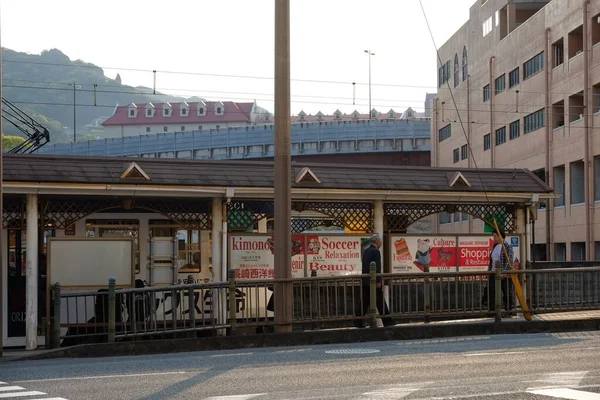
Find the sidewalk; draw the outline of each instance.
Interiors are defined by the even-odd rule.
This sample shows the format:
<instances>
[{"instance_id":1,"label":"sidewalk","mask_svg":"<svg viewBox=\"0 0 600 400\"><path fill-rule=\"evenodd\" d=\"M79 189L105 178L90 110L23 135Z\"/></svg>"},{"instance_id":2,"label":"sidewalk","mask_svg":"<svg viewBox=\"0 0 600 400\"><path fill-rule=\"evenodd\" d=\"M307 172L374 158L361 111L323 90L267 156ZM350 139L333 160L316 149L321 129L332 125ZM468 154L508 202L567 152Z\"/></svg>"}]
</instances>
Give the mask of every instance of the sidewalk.
<instances>
[{"instance_id":1,"label":"sidewalk","mask_svg":"<svg viewBox=\"0 0 600 400\"><path fill-rule=\"evenodd\" d=\"M498 334L555 333L589 331L600 331L600 310L537 315L527 322L522 315L505 319L500 323L495 323L493 318L480 318L444 321L420 322L399 324L391 327L374 329L366 328L343 328L314 331L224 336L187 339L173 339L130 341L111 343L86 344L56 349L42 349L31 351L20 349L6 349L0 361L38 360L60 358L102 357L140 355L213 350L328 344L335 344L396 340L411 340L449 337L472 336Z\"/></svg>"}]
</instances>

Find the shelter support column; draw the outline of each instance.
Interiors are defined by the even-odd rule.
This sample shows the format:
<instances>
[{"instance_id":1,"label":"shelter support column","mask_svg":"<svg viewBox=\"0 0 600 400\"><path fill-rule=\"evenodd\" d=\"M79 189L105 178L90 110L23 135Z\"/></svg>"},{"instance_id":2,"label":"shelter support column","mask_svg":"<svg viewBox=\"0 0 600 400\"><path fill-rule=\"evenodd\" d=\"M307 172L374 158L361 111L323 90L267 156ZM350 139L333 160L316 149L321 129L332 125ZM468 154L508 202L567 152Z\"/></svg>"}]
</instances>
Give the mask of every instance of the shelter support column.
<instances>
[{"instance_id":1,"label":"shelter support column","mask_svg":"<svg viewBox=\"0 0 600 400\"><path fill-rule=\"evenodd\" d=\"M34 194L27 195L26 216L27 225L26 236L26 350L34 350L38 348L37 338L38 334L38 258L38 197Z\"/></svg>"},{"instance_id":2,"label":"shelter support column","mask_svg":"<svg viewBox=\"0 0 600 400\"><path fill-rule=\"evenodd\" d=\"M212 210L211 214L212 222L212 236L211 234L212 242L211 244L212 248L212 273L213 281L222 281L226 279L226 276L223 277L221 265L222 247L224 244L222 243L223 215L223 203L221 198L217 197L212 199Z\"/></svg>"},{"instance_id":3,"label":"shelter support column","mask_svg":"<svg viewBox=\"0 0 600 400\"><path fill-rule=\"evenodd\" d=\"M520 248L519 254L514 254L515 260L518 256L520 264L520 269L524 269L526 264L528 251L528 247L530 246L530 242L529 238L527 234L527 227L528 223L527 218L527 208L524 206L518 206L516 213L516 234L519 235L519 250ZM526 275L522 275L520 280L523 293L523 295L526 299Z\"/></svg>"},{"instance_id":4,"label":"shelter support column","mask_svg":"<svg viewBox=\"0 0 600 400\"><path fill-rule=\"evenodd\" d=\"M385 272L385 263L386 259L385 252L385 240L383 240L384 228L384 212L383 201L379 200L374 200L374 233L381 235L382 240L382 244L380 249L382 264L382 272ZM385 301L389 304L389 287L384 285L384 297Z\"/></svg>"}]
</instances>

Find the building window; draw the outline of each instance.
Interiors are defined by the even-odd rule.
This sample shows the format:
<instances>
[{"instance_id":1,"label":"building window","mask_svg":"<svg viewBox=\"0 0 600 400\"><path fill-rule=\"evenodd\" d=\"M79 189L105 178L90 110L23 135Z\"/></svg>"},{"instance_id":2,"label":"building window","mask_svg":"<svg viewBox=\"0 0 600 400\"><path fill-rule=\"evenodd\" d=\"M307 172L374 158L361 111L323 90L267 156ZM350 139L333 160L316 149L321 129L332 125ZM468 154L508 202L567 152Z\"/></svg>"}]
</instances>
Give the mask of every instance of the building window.
<instances>
[{"instance_id":1,"label":"building window","mask_svg":"<svg viewBox=\"0 0 600 400\"><path fill-rule=\"evenodd\" d=\"M186 108L182 108L181 111L181 115L183 116L187 116L188 114L188 109Z\"/></svg>"},{"instance_id":2,"label":"building window","mask_svg":"<svg viewBox=\"0 0 600 400\"><path fill-rule=\"evenodd\" d=\"M152 109L146 109L146 116L148 117L152 117L153 111L152 113Z\"/></svg>"},{"instance_id":3,"label":"building window","mask_svg":"<svg viewBox=\"0 0 600 400\"><path fill-rule=\"evenodd\" d=\"M468 74L468 58L466 46L464 48L463 46L462 63L462 79L464 82L467 78Z\"/></svg>"},{"instance_id":4,"label":"building window","mask_svg":"<svg viewBox=\"0 0 600 400\"><path fill-rule=\"evenodd\" d=\"M171 115L171 110L167 108L166 108L164 109L163 110L163 116L168 117Z\"/></svg>"},{"instance_id":5,"label":"building window","mask_svg":"<svg viewBox=\"0 0 600 400\"><path fill-rule=\"evenodd\" d=\"M168 127L166 126L164 126L163 129L164 132L167 132L168 131Z\"/></svg>"},{"instance_id":6,"label":"building window","mask_svg":"<svg viewBox=\"0 0 600 400\"><path fill-rule=\"evenodd\" d=\"M553 54L553 58L552 63L553 63L553 67L556 67L563 64L564 62L564 41L562 38L556 42L552 45Z\"/></svg>"},{"instance_id":7,"label":"building window","mask_svg":"<svg viewBox=\"0 0 600 400\"><path fill-rule=\"evenodd\" d=\"M581 204L585 202L584 185L584 161L577 161L570 164L570 204Z\"/></svg>"},{"instance_id":8,"label":"building window","mask_svg":"<svg viewBox=\"0 0 600 400\"><path fill-rule=\"evenodd\" d=\"M506 142L506 127L502 127L502 128L496 130L495 135L495 142L496 146L500 145Z\"/></svg>"},{"instance_id":9,"label":"building window","mask_svg":"<svg viewBox=\"0 0 600 400\"><path fill-rule=\"evenodd\" d=\"M584 115L584 95L583 90L570 96L569 97L569 122L572 123L583 119Z\"/></svg>"},{"instance_id":10,"label":"building window","mask_svg":"<svg viewBox=\"0 0 600 400\"><path fill-rule=\"evenodd\" d=\"M559 195L560 197L554 200L554 207L560 207L565 205L565 167L563 164L562 166L554 167L553 171L554 183L554 190L555 194Z\"/></svg>"},{"instance_id":11,"label":"building window","mask_svg":"<svg viewBox=\"0 0 600 400\"><path fill-rule=\"evenodd\" d=\"M181 132L185 132L185 126L181 126Z\"/></svg>"},{"instance_id":12,"label":"building window","mask_svg":"<svg viewBox=\"0 0 600 400\"><path fill-rule=\"evenodd\" d=\"M450 61L448 61L438 69L438 79L439 87L443 86L450 78Z\"/></svg>"},{"instance_id":13,"label":"building window","mask_svg":"<svg viewBox=\"0 0 600 400\"><path fill-rule=\"evenodd\" d=\"M488 84L483 87L483 102L485 102L489 100L490 98L490 85Z\"/></svg>"},{"instance_id":14,"label":"building window","mask_svg":"<svg viewBox=\"0 0 600 400\"><path fill-rule=\"evenodd\" d=\"M216 125L216 130L219 130L220 129L220 125Z\"/></svg>"},{"instance_id":15,"label":"building window","mask_svg":"<svg viewBox=\"0 0 600 400\"><path fill-rule=\"evenodd\" d=\"M552 116L552 121L551 123L553 128L556 128L564 126L565 122L564 113L564 100L562 100L552 105L552 111L551 118Z\"/></svg>"},{"instance_id":16,"label":"building window","mask_svg":"<svg viewBox=\"0 0 600 400\"><path fill-rule=\"evenodd\" d=\"M204 115L205 111L204 113L204 108L202 107L201 106L198 110L198 114L200 115Z\"/></svg>"},{"instance_id":17,"label":"building window","mask_svg":"<svg viewBox=\"0 0 600 400\"><path fill-rule=\"evenodd\" d=\"M500 77L496 78L495 83L495 93L496 95L504 91L505 89L505 74L502 74Z\"/></svg>"},{"instance_id":18,"label":"building window","mask_svg":"<svg viewBox=\"0 0 600 400\"><path fill-rule=\"evenodd\" d=\"M593 112L596 113L600 112L600 83L596 83L592 88L592 102Z\"/></svg>"},{"instance_id":19,"label":"building window","mask_svg":"<svg viewBox=\"0 0 600 400\"><path fill-rule=\"evenodd\" d=\"M457 163L459 162L460 152L459 154L460 149L459 148L455 148L453 151L453 163Z\"/></svg>"},{"instance_id":20,"label":"building window","mask_svg":"<svg viewBox=\"0 0 600 400\"><path fill-rule=\"evenodd\" d=\"M509 88L511 88L519 84L519 77L520 79L519 72L519 67L517 67L509 73Z\"/></svg>"},{"instance_id":21,"label":"building window","mask_svg":"<svg viewBox=\"0 0 600 400\"><path fill-rule=\"evenodd\" d=\"M199 131L202 131L202 127L203 129L202 125L199 125L198 128Z\"/></svg>"},{"instance_id":22,"label":"building window","mask_svg":"<svg viewBox=\"0 0 600 400\"><path fill-rule=\"evenodd\" d=\"M447 224L451 223L451 216L449 213L445 212L440 212L439 215L439 220L440 224Z\"/></svg>"},{"instance_id":23,"label":"building window","mask_svg":"<svg viewBox=\"0 0 600 400\"><path fill-rule=\"evenodd\" d=\"M555 261L566 261L566 244L564 243L555 243Z\"/></svg>"},{"instance_id":24,"label":"building window","mask_svg":"<svg viewBox=\"0 0 600 400\"><path fill-rule=\"evenodd\" d=\"M585 261L586 259L586 251L585 242L572 242L571 245L571 261Z\"/></svg>"},{"instance_id":25,"label":"building window","mask_svg":"<svg viewBox=\"0 0 600 400\"><path fill-rule=\"evenodd\" d=\"M484 151L489 150L491 147L491 139L490 134L486 134L484 137Z\"/></svg>"},{"instance_id":26,"label":"building window","mask_svg":"<svg viewBox=\"0 0 600 400\"><path fill-rule=\"evenodd\" d=\"M461 146L461 160L464 160L468 158L468 147L466 143L465 145Z\"/></svg>"},{"instance_id":27,"label":"building window","mask_svg":"<svg viewBox=\"0 0 600 400\"><path fill-rule=\"evenodd\" d=\"M146 132L150 132L151 128L150 127L146 127Z\"/></svg>"},{"instance_id":28,"label":"building window","mask_svg":"<svg viewBox=\"0 0 600 400\"><path fill-rule=\"evenodd\" d=\"M520 120L518 120L511 123L510 124L509 128L510 130L509 137L511 140L519 137L520 135Z\"/></svg>"},{"instance_id":29,"label":"building window","mask_svg":"<svg viewBox=\"0 0 600 400\"><path fill-rule=\"evenodd\" d=\"M441 142L451 137L451 124L449 124L439 130L439 142Z\"/></svg>"},{"instance_id":30,"label":"building window","mask_svg":"<svg viewBox=\"0 0 600 400\"><path fill-rule=\"evenodd\" d=\"M134 109L130 109L129 112L129 117L135 117L135 111Z\"/></svg>"},{"instance_id":31,"label":"building window","mask_svg":"<svg viewBox=\"0 0 600 400\"><path fill-rule=\"evenodd\" d=\"M216 113L220 115L222 113L222 109L221 107L217 107L216 112Z\"/></svg>"},{"instance_id":32,"label":"building window","mask_svg":"<svg viewBox=\"0 0 600 400\"><path fill-rule=\"evenodd\" d=\"M541 128L545 126L545 111L546 110L542 109L535 112L524 117L524 133L527 134L531 132Z\"/></svg>"},{"instance_id":33,"label":"building window","mask_svg":"<svg viewBox=\"0 0 600 400\"><path fill-rule=\"evenodd\" d=\"M569 58L572 58L582 53L583 51L583 25L580 25L579 27L572 31L568 35L568 44Z\"/></svg>"},{"instance_id":34,"label":"building window","mask_svg":"<svg viewBox=\"0 0 600 400\"><path fill-rule=\"evenodd\" d=\"M523 66L524 70L524 76L523 74L524 81L544 69L544 53L542 52L525 62Z\"/></svg>"},{"instance_id":35,"label":"building window","mask_svg":"<svg viewBox=\"0 0 600 400\"><path fill-rule=\"evenodd\" d=\"M456 87L458 86L460 81L459 78L459 67L458 56L459 55L455 54L454 65L454 87Z\"/></svg>"},{"instance_id":36,"label":"building window","mask_svg":"<svg viewBox=\"0 0 600 400\"><path fill-rule=\"evenodd\" d=\"M493 26L492 16L491 16L482 24L483 36L484 37L485 37L490 33L491 33Z\"/></svg>"}]
</instances>

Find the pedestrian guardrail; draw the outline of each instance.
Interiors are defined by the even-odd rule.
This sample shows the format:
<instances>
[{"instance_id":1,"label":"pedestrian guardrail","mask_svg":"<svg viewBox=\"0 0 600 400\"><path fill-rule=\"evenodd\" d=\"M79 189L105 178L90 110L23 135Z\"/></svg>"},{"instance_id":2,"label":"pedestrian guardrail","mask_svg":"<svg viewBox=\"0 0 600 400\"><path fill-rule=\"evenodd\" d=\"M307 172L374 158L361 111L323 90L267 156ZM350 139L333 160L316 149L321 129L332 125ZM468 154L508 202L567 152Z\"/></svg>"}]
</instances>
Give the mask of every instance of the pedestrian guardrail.
<instances>
[{"instance_id":1,"label":"pedestrian guardrail","mask_svg":"<svg viewBox=\"0 0 600 400\"><path fill-rule=\"evenodd\" d=\"M213 332L220 329L230 335L236 334L242 328L255 328L259 331L274 327L274 294L279 284L290 284L292 292L292 324L302 329L320 329L338 324L377 327L379 318L385 324L390 318L396 322L483 317L494 317L497 323L510 314L530 315L558 312L593 310L600 310L600 267L552 269L534 269L487 272L448 272L397 274L377 274L373 264L369 274L338 276L315 276L304 278L254 280L236 280L233 270L228 272L228 281L130 289L116 289L114 279L110 279L107 288L96 291L62 291L59 283L54 284L52 315L53 326L50 344L55 347L74 344L83 339L87 342L113 341L145 337L196 335L201 331Z\"/></svg>"}]
</instances>

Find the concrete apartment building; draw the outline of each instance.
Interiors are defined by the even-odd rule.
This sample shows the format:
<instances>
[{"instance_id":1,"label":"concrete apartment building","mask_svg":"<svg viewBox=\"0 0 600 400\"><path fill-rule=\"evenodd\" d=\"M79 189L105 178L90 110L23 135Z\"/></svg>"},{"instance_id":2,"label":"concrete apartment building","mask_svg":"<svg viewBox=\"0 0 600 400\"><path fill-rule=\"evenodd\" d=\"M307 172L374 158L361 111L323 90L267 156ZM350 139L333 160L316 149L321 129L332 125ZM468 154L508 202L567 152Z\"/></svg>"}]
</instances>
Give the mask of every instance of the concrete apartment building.
<instances>
[{"instance_id":1,"label":"concrete apartment building","mask_svg":"<svg viewBox=\"0 0 600 400\"><path fill-rule=\"evenodd\" d=\"M433 102L432 129L432 165L437 166L517 168L528 168L552 186L561 198L540 206L535 224L535 259L568 260L600 260L600 127L600 0L478 0L470 9L470 18L439 50L438 93ZM476 231L482 227L470 217L445 214L439 217L439 231Z\"/></svg>"}]
</instances>

